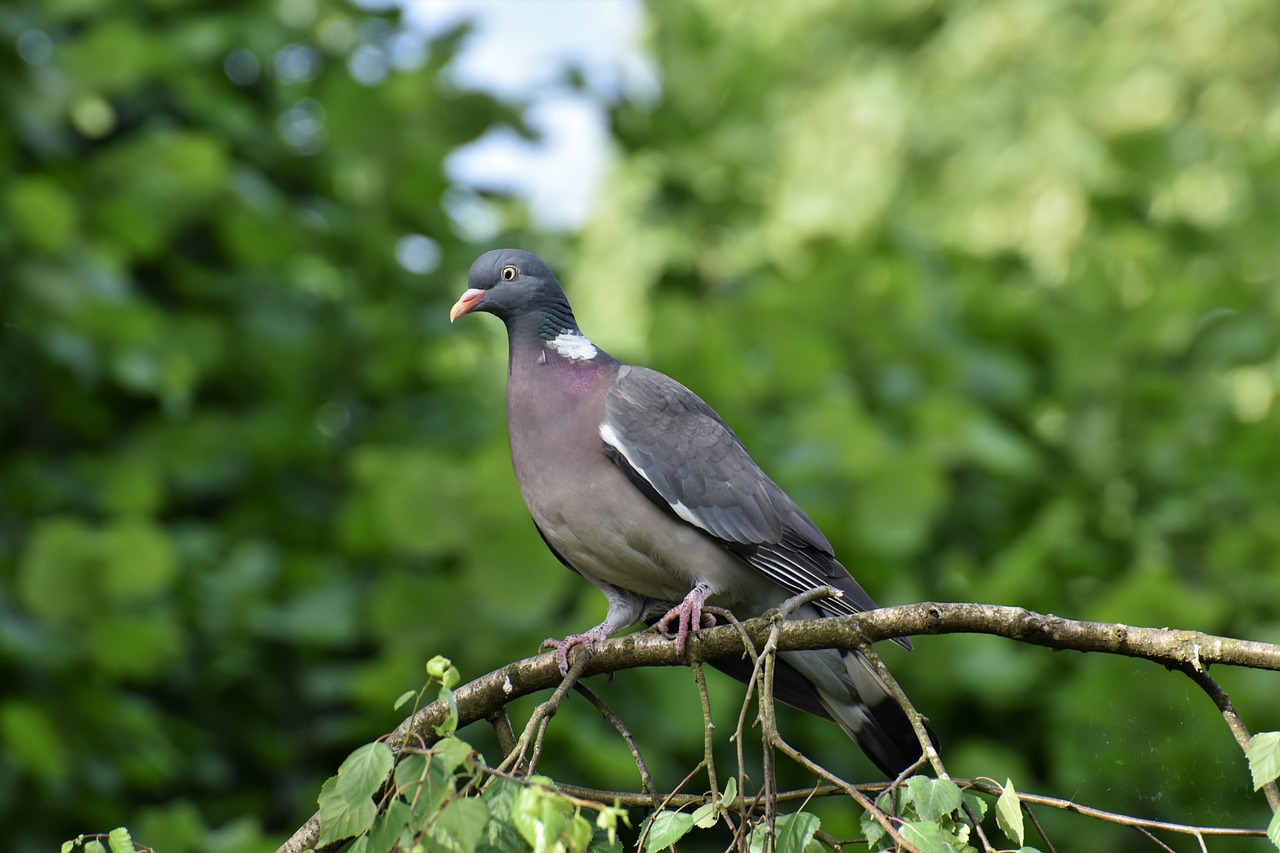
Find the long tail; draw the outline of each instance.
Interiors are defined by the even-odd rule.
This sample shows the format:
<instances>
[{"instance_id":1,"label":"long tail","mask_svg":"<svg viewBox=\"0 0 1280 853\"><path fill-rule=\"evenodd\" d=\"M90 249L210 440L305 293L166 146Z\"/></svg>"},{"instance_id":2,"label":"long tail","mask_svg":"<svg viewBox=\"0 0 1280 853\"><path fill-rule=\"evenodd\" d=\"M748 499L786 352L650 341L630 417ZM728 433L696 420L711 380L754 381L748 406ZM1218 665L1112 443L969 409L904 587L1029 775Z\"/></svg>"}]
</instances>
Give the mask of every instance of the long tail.
<instances>
[{"instance_id":1,"label":"long tail","mask_svg":"<svg viewBox=\"0 0 1280 853\"><path fill-rule=\"evenodd\" d=\"M828 717L834 720L863 750L878 768L891 779L921 759L922 748L905 712L889 694L883 682L860 653L840 650L819 650L808 652L788 652L780 655L804 680ZM934 747L938 749L938 739L930 729L929 735Z\"/></svg>"},{"instance_id":2,"label":"long tail","mask_svg":"<svg viewBox=\"0 0 1280 853\"><path fill-rule=\"evenodd\" d=\"M887 688L862 655L850 651L828 649L781 653L775 670L774 693L778 700L804 711L834 721L847 733L888 778L895 778L921 758L922 748L904 711L889 694ZM753 669L750 660L735 657L709 661L715 668L744 683L751 681ZM646 609L645 621L652 625L666 609L664 604ZM927 729L934 748L939 749L939 739L932 730Z\"/></svg>"}]
</instances>

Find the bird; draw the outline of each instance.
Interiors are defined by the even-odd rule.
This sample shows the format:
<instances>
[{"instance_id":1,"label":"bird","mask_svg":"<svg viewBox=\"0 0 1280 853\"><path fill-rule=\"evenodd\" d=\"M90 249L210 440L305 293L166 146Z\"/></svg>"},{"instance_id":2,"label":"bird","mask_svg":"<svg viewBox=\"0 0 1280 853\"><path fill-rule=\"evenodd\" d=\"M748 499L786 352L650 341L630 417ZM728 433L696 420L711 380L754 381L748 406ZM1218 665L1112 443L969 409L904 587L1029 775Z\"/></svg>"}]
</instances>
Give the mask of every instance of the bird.
<instances>
[{"instance_id":1,"label":"bird","mask_svg":"<svg viewBox=\"0 0 1280 853\"><path fill-rule=\"evenodd\" d=\"M517 249L495 249L480 256L469 269L467 287L450 310L450 322L477 311L494 315L504 323L508 336L507 415L510 451L517 485L541 538L559 561L602 592L608 604L604 621L584 632L543 643L555 649L561 670L567 670L569 651L580 646L590 654L598 643L642 619L674 633L681 655L691 634L717 621L704 607L723 608L741 619L761 615L799 593L828 585L841 593L800 607L790 618L834 617L872 610L876 604L834 555L832 544L800 507L760 469L732 429L707 403L674 379L652 369L620 362L585 337L557 277L537 255ZM892 779L919 762L924 751L906 714L862 653L826 649L780 652L775 687L778 699L839 724L886 776ZM750 679L750 665L743 660L712 663L740 680Z\"/></svg>"}]
</instances>

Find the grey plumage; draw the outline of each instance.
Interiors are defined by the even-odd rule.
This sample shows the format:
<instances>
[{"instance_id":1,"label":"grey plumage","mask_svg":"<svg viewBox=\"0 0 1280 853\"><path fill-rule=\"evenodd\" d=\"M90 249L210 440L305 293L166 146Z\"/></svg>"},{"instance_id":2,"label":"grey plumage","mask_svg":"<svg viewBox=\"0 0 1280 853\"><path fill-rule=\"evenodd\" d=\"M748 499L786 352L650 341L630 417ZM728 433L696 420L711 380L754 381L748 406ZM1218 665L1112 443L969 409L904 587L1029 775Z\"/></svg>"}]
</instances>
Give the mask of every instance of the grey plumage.
<instances>
[{"instance_id":1,"label":"grey plumage","mask_svg":"<svg viewBox=\"0 0 1280 853\"><path fill-rule=\"evenodd\" d=\"M698 396L662 373L618 362L584 338L555 276L536 256L517 250L494 250L480 257L471 268L467 290L451 310L451 320L475 310L493 313L505 322L509 339L507 406L512 460L520 490L543 539L559 560L599 588L610 604L605 620L590 631L555 642L563 666L573 645L591 645L641 619L656 621L654 611L678 602L666 617L679 623L679 641L700 623L702 601L727 608L743 619L760 614L797 593L827 584L844 594L809 605L795 615L802 618L858 613L877 606L834 556L830 542L796 504L756 465L729 426ZM895 775L920 757L920 749L903 712L859 654L832 650L786 653L777 691L784 701L837 721L887 775ZM740 678L750 674L728 661L720 667Z\"/></svg>"}]
</instances>

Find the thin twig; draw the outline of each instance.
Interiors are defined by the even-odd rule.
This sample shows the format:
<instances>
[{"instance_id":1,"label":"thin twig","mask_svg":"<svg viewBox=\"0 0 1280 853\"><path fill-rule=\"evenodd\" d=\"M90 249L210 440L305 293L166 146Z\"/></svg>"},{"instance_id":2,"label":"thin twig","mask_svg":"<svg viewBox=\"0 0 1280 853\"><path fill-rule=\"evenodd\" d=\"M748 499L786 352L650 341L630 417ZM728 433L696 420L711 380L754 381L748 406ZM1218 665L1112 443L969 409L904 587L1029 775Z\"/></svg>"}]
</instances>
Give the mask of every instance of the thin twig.
<instances>
[{"instance_id":1,"label":"thin twig","mask_svg":"<svg viewBox=\"0 0 1280 853\"><path fill-rule=\"evenodd\" d=\"M817 764L789 745L781 736L776 724L776 717L771 713L773 709L773 664L776 659L778 638L784 618L776 618L759 656L765 663L763 677L759 678L760 702L760 720L766 747L766 755L772 749L778 749L810 772L840 787L877 821L895 841L908 850L915 850L897 831L890 820L863 794L844 780ZM828 596L810 596L802 595L792 599L778 609L780 617L786 613L791 605L797 606L815 598ZM767 804L770 809L775 808L776 799ZM766 773L767 786L770 774Z\"/></svg>"},{"instance_id":2,"label":"thin twig","mask_svg":"<svg viewBox=\"0 0 1280 853\"><path fill-rule=\"evenodd\" d=\"M1142 827L1134 827L1135 830L1147 838L1148 840L1162 848L1167 853L1176 853L1176 851L1157 837L1150 831ZM1201 847L1204 848L1203 839L1201 839Z\"/></svg>"},{"instance_id":3,"label":"thin twig","mask_svg":"<svg viewBox=\"0 0 1280 853\"><path fill-rule=\"evenodd\" d=\"M1018 796L1023 802L1050 807L1120 825L1197 836L1203 835L1229 837L1266 837L1266 830L1224 827L1208 827L1173 823L1130 816L1079 804L1069 800L1019 791ZM1001 786L980 780L952 780L963 787L975 789L996 797L1001 793Z\"/></svg>"},{"instance_id":4,"label":"thin twig","mask_svg":"<svg viewBox=\"0 0 1280 853\"><path fill-rule=\"evenodd\" d=\"M524 760L532 742L536 743L534 756L527 762L531 773L536 764L537 755L540 751L542 738L549 720L556 712L572 688L582 676L591 661L591 655L580 653L574 656L572 665L548 700L537 707L525 727L514 750L506 756L499 766L500 770L509 771Z\"/></svg>"},{"instance_id":5,"label":"thin twig","mask_svg":"<svg viewBox=\"0 0 1280 853\"><path fill-rule=\"evenodd\" d=\"M574 685L574 689L590 701L613 726L622 738L630 751L639 772L643 789L648 793L656 796L656 790L648 767L630 730L617 714L596 694L580 682Z\"/></svg>"},{"instance_id":6,"label":"thin twig","mask_svg":"<svg viewBox=\"0 0 1280 853\"><path fill-rule=\"evenodd\" d=\"M884 684L892 698L904 711L922 748L922 755L927 759L938 778L946 780L950 778L930 737L924 721L924 717L916 709L882 660L869 644L862 644L858 651L871 665Z\"/></svg>"},{"instance_id":7,"label":"thin twig","mask_svg":"<svg viewBox=\"0 0 1280 853\"><path fill-rule=\"evenodd\" d=\"M1037 832L1048 848L1048 853L1057 853L1056 847L1049 838L1043 827L1034 812L1024 804L1023 811L1031 821Z\"/></svg>"},{"instance_id":8,"label":"thin twig","mask_svg":"<svg viewBox=\"0 0 1280 853\"><path fill-rule=\"evenodd\" d=\"M1243 753L1247 756L1252 735L1235 708L1227 693L1205 668L1194 662L1181 667L1181 671L1200 687L1214 702ZM1273 780L1261 786L1272 812L1280 811L1280 790Z\"/></svg>"},{"instance_id":9,"label":"thin twig","mask_svg":"<svg viewBox=\"0 0 1280 853\"><path fill-rule=\"evenodd\" d=\"M720 794L715 766L713 746L714 742L713 734L715 728L711 712L709 694L702 662L695 657L690 664L698 691L701 706L704 718L704 759L712 798L718 798Z\"/></svg>"}]
</instances>

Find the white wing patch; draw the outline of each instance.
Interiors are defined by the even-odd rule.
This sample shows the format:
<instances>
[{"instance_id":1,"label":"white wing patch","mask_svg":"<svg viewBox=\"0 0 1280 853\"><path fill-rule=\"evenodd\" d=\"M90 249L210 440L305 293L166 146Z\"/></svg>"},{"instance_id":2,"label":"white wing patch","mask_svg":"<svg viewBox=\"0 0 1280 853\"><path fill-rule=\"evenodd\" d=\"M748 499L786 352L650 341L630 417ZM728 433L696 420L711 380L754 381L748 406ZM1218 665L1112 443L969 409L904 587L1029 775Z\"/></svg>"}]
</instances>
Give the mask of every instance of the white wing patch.
<instances>
[{"instance_id":1,"label":"white wing patch","mask_svg":"<svg viewBox=\"0 0 1280 853\"><path fill-rule=\"evenodd\" d=\"M597 355L598 351L591 341L581 334L566 331L561 333L555 338L548 342L549 347L561 356L573 360L588 360L593 358Z\"/></svg>"},{"instance_id":2,"label":"white wing patch","mask_svg":"<svg viewBox=\"0 0 1280 853\"><path fill-rule=\"evenodd\" d=\"M602 440L605 444L621 454L636 472L653 486L652 480L628 452L614 428L606 420L600 424L599 432ZM688 507L681 502L668 500L669 504L678 517L695 526L705 531L710 532Z\"/></svg>"}]
</instances>

